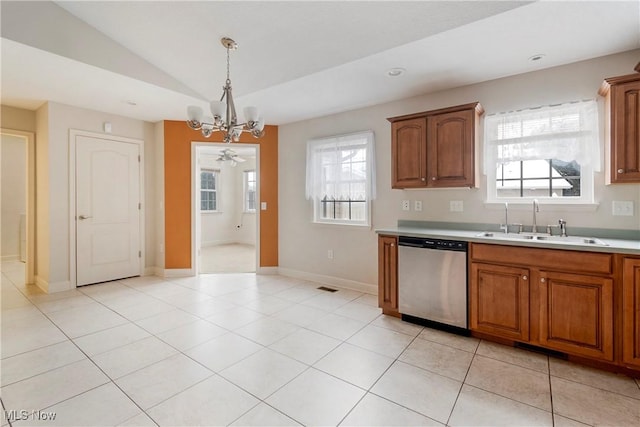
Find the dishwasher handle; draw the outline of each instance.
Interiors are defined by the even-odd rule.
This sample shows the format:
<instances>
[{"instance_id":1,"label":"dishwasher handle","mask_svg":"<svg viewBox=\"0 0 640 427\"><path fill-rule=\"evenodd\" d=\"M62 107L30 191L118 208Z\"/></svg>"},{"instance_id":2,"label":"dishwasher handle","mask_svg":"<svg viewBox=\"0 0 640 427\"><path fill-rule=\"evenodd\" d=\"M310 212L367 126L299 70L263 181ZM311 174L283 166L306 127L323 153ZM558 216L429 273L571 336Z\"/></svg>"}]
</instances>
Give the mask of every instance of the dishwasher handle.
<instances>
[{"instance_id":1,"label":"dishwasher handle","mask_svg":"<svg viewBox=\"0 0 640 427\"><path fill-rule=\"evenodd\" d=\"M422 248L424 247L423 240L424 239L415 239L415 241L411 238L405 238L401 237L400 236L398 245L401 246L409 247ZM410 239L412 240L407 240Z\"/></svg>"},{"instance_id":2,"label":"dishwasher handle","mask_svg":"<svg viewBox=\"0 0 640 427\"><path fill-rule=\"evenodd\" d=\"M404 236L399 236L399 246L427 249L446 250L450 251L467 252L468 248L468 243L463 241L456 241L414 237Z\"/></svg>"}]
</instances>

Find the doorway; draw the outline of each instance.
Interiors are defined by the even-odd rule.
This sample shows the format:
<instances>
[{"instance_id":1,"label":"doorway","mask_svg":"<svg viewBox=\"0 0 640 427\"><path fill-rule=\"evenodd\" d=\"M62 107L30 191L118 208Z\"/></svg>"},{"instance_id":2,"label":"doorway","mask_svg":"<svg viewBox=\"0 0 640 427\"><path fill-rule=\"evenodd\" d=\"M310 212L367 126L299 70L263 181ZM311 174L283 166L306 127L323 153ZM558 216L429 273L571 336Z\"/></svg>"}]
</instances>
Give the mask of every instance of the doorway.
<instances>
[{"instance_id":1,"label":"doorway","mask_svg":"<svg viewBox=\"0 0 640 427\"><path fill-rule=\"evenodd\" d=\"M258 265L259 193L259 165L258 146L251 144L209 144L195 144L194 181L194 196L195 234L196 274L221 273L255 273Z\"/></svg>"},{"instance_id":2,"label":"doorway","mask_svg":"<svg viewBox=\"0 0 640 427\"><path fill-rule=\"evenodd\" d=\"M0 144L1 200L1 227L2 231L0 253L3 274L8 275L13 283L22 285L34 283L35 269L35 137L34 133L5 129L0 129L1 140Z\"/></svg>"}]
</instances>

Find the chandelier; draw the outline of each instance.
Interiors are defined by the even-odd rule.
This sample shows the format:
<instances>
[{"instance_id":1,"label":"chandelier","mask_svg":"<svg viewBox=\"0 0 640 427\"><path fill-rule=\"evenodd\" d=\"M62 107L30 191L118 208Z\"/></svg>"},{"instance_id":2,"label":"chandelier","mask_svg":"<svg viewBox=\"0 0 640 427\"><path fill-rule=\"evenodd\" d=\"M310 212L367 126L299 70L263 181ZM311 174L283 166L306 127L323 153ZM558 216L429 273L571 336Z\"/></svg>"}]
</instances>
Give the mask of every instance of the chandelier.
<instances>
[{"instance_id":1,"label":"chandelier","mask_svg":"<svg viewBox=\"0 0 640 427\"><path fill-rule=\"evenodd\" d=\"M256 138L261 138L264 134L264 119L259 115L256 107L244 107L245 123L238 123L238 121L232 94L232 90L229 69L229 54L230 50L236 50L238 46L236 42L230 38L224 37L220 41L227 51L227 78L220 101L210 101L210 108L213 117L205 116L201 107L195 106L190 106L186 109L188 118L187 123L190 128L196 130L201 130L203 136L209 138L216 131L223 132L223 139L225 143L237 142L243 132L249 132Z\"/></svg>"}]
</instances>

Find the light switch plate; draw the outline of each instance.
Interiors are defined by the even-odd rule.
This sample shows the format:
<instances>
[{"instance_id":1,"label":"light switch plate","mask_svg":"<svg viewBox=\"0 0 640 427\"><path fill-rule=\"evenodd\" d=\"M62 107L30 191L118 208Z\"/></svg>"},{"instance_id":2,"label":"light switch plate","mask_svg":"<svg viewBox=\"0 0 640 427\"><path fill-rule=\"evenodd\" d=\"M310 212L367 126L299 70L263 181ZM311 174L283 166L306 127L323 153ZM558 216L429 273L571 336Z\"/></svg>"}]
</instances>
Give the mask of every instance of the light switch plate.
<instances>
[{"instance_id":1,"label":"light switch plate","mask_svg":"<svg viewBox=\"0 0 640 427\"><path fill-rule=\"evenodd\" d=\"M634 205L633 201L612 201L612 215L617 216L634 216Z\"/></svg>"},{"instance_id":2,"label":"light switch plate","mask_svg":"<svg viewBox=\"0 0 640 427\"><path fill-rule=\"evenodd\" d=\"M267 202L261 202L261 210L267 210Z\"/></svg>"},{"instance_id":3,"label":"light switch plate","mask_svg":"<svg viewBox=\"0 0 640 427\"><path fill-rule=\"evenodd\" d=\"M410 209L410 201L408 200L402 200L402 202L401 207L403 211L409 211Z\"/></svg>"},{"instance_id":4,"label":"light switch plate","mask_svg":"<svg viewBox=\"0 0 640 427\"><path fill-rule=\"evenodd\" d=\"M414 210L417 211L422 211L422 201L417 200L415 201L414 202Z\"/></svg>"},{"instance_id":5,"label":"light switch plate","mask_svg":"<svg viewBox=\"0 0 640 427\"><path fill-rule=\"evenodd\" d=\"M463 201L450 201L450 211L453 212L463 212Z\"/></svg>"}]
</instances>

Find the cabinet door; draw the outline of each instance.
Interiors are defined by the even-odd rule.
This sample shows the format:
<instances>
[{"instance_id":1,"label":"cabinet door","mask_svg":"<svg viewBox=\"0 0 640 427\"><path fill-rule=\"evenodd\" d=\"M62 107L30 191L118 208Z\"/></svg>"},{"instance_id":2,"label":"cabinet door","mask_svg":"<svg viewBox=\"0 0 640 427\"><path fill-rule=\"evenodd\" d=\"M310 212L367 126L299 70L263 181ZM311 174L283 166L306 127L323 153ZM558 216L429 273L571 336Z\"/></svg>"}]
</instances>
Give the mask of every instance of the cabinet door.
<instances>
[{"instance_id":1,"label":"cabinet door","mask_svg":"<svg viewBox=\"0 0 640 427\"><path fill-rule=\"evenodd\" d=\"M392 123L392 188L407 188L424 187L426 183L426 118L418 118L416 119L404 120Z\"/></svg>"},{"instance_id":2,"label":"cabinet door","mask_svg":"<svg viewBox=\"0 0 640 427\"><path fill-rule=\"evenodd\" d=\"M474 154L474 110L469 110L460 111L429 116L427 120L427 178L429 187L470 187L475 185Z\"/></svg>"},{"instance_id":3,"label":"cabinet door","mask_svg":"<svg viewBox=\"0 0 640 427\"><path fill-rule=\"evenodd\" d=\"M623 349L622 359L624 363L640 367L640 259L635 258L625 258L623 261L623 307L622 345Z\"/></svg>"},{"instance_id":4,"label":"cabinet door","mask_svg":"<svg viewBox=\"0 0 640 427\"><path fill-rule=\"evenodd\" d=\"M524 341L529 340L529 270L527 269L479 263L472 263L470 273L470 326L472 330L483 332L515 340Z\"/></svg>"},{"instance_id":5,"label":"cabinet door","mask_svg":"<svg viewBox=\"0 0 640 427\"><path fill-rule=\"evenodd\" d=\"M623 183L640 182L640 80L613 85L611 91L611 183Z\"/></svg>"},{"instance_id":6,"label":"cabinet door","mask_svg":"<svg viewBox=\"0 0 640 427\"><path fill-rule=\"evenodd\" d=\"M549 348L578 355L613 361L613 279L584 275L541 271L537 279L539 284L539 293L540 343Z\"/></svg>"},{"instance_id":7,"label":"cabinet door","mask_svg":"<svg viewBox=\"0 0 640 427\"><path fill-rule=\"evenodd\" d=\"M398 287L397 272L398 258L397 237L393 236L379 236L378 253L378 295L379 305L383 310L384 314L392 315L398 317L400 316L398 309Z\"/></svg>"}]
</instances>

